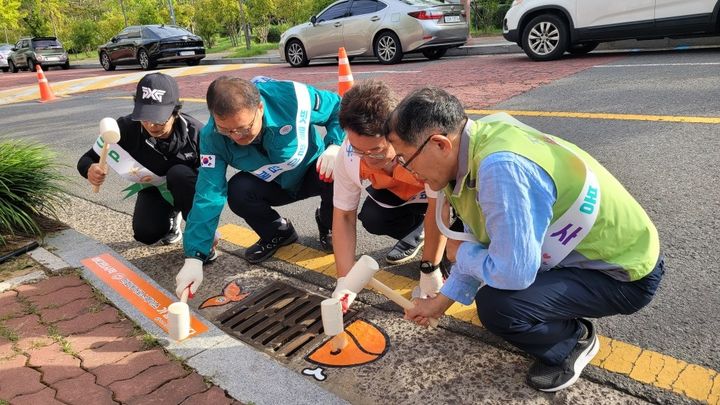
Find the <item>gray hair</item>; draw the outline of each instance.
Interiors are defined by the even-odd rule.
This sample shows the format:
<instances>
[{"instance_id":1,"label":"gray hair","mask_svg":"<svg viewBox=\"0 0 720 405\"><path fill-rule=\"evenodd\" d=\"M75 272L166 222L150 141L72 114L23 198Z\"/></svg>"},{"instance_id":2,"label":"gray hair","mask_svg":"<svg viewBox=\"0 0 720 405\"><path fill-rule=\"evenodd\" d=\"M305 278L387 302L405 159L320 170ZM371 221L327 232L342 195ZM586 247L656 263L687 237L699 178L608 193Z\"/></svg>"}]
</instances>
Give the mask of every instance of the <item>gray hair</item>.
<instances>
[{"instance_id":1,"label":"gray hair","mask_svg":"<svg viewBox=\"0 0 720 405\"><path fill-rule=\"evenodd\" d=\"M423 87L412 92L402 100L388 121L383 131L385 136L393 132L405 143L416 146L423 142L430 131L438 131L445 134L453 133L459 130L464 121L467 117L462 104L458 98L437 87Z\"/></svg>"},{"instance_id":2,"label":"gray hair","mask_svg":"<svg viewBox=\"0 0 720 405\"><path fill-rule=\"evenodd\" d=\"M206 97L208 108L210 112L222 117L234 114L242 110L254 110L260 104L260 96L258 91L254 84L242 78L236 77L221 76L212 82L208 88Z\"/></svg>"}]
</instances>

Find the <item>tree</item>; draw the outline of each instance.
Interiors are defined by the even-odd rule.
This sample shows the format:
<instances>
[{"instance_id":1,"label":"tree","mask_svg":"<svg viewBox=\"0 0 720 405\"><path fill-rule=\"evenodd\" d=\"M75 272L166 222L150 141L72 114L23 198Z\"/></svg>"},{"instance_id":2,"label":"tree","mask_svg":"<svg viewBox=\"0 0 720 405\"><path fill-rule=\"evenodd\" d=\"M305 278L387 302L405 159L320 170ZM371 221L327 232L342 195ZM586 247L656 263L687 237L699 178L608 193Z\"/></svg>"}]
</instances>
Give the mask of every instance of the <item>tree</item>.
<instances>
[{"instance_id":1,"label":"tree","mask_svg":"<svg viewBox=\"0 0 720 405\"><path fill-rule=\"evenodd\" d=\"M260 43L264 43L267 42L267 34L269 30L270 22L271 17L275 15L276 11L276 5L274 0L246 0L246 5L249 25L253 26Z\"/></svg>"},{"instance_id":2,"label":"tree","mask_svg":"<svg viewBox=\"0 0 720 405\"><path fill-rule=\"evenodd\" d=\"M10 42L8 38L8 30L12 31L17 29L20 27L19 23L22 17L20 0L0 0L0 21L2 21L5 35L5 42Z\"/></svg>"},{"instance_id":3,"label":"tree","mask_svg":"<svg viewBox=\"0 0 720 405\"><path fill-rule=\"evenodd\" d=\"M51 34L51 29L49 20L46 15L42 11L42 2L39 0L24 0L22 3L22 8L24 11L24 15L22 18L22 23L29 35L34 36L47 36Z\"/></svg>"}]
</instances>

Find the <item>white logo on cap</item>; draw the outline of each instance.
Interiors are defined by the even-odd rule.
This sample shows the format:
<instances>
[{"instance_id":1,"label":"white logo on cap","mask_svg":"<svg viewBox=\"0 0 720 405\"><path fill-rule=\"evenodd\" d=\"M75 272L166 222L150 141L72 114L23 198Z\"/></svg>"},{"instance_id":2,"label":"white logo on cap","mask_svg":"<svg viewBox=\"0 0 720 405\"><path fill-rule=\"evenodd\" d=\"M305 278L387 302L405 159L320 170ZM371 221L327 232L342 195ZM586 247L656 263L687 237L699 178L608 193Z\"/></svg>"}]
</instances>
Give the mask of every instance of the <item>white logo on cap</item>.
<instances>
[{"instance_id":1,"label":"white logo on cap","mask_svg":"<svg viewBox=\"0 0 720 405\"><path fill-rule=\"evenodd\" d=\"M153 89L146 87L142 87L143 92L142 97L144 99L153 99L159 102L162 102L162 98L166 91L164 90L157 89Z\"/></svg>"}]
</instances>

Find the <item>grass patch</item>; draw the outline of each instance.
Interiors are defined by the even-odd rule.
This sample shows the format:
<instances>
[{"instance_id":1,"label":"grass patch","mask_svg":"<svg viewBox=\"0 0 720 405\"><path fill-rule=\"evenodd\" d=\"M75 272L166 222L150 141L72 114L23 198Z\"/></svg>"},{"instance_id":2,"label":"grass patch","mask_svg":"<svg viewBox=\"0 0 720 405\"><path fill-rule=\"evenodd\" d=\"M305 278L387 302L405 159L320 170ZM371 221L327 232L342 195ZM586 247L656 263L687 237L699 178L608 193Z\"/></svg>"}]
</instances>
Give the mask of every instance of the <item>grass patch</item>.
<instances>
[{"instance_id":1,"label":"grass patch","mask_svg":"<svg viewBox=\"0 0 720 405\"><path fill-rule=\"evenodd\" d=\"M234 58L250 57L265 54L268 50L278 49L278 43L265 43L263 44L252 44L249 50L242 46L231 49L232 53L227 57Z\"/></svg>"},{"instance_id":2,"label":"grass patch","mask_svg":"<svg viewBox=\"0 0 720 405\"><path fill-rule=\"evenodd\" d=\"M215 46L206 49L206 53L217 53L226 51L229 49L233 48L232 42L231 42L229 37L224 37L219 39L215 45Z\"/></svg>"},{"instance_id":3,"label":"grass patch","mask_svg":"<svg viewBox=\"0 0 720 405\"><path fill-rule=\"evenodd\" d=\"M63 352L72 356L77 357L77 353L73 349L70 344L59 332L56 326L50 325L48 328L48 334L50 338L58 344Z\"/></svg>"},{"instance_id":4,"label":"grass patch","mask_svg":"<svg viewBox=\"0 0 720 405\"><path fill-rule=\"evenodd\" d=\"M84 52L76 53L72 54L68 54L71 61L74 60L79 61L77 60L93 59L97 59L99 54L95 51L88 51Z\"/></svg>"},{"instance_id":5,"label":"grass patch","mask_svg":"<svg viewBox=\"0 0 720 405\"><path fill-rule=\"evenodd\" d=\"M37 217L45 215L57 218L57 212L65 203L67 199L60 184L67 179L60 174L60 166L55 160L55 155L48 147L38 143L33 143L17 140L0 141L0 246L5 245L5 239L2 235L12 235L23 234L40 237L43 233L38 223Z\"/></svg>"},{"instance_id":6,"label":"grass patch","mask_svg":"<svg viewBox=\"0 0 720 405\"><path fill-rule=\"evenodd\" d=\"M142 350L147 350L160 346L158 339L148 333L144 333L140 337L142 341Z\"/></svg>"},{"instance_id":7,"label":"grass patch","mask_svg":"<svg viewBox=\"0 0 720 405\"><path fill-rule=\"evenodd\" d=\"M19 336L18 335L14 330L10 329L4 325L0 325L0 336L6 339L11 342L15 343L19 340Z\"/></svg>"},{"instance_id":8,"label":"grass patch","mask_svg":"<svg viewBox=\"0 0 720 405\"><path fill-rule=\"evenodd\" d=\"M498 36L503 34L502 28L489 27L485 26L483 27L475 28L471 28L470 33L472 37Z\"/></svg>"}]
</instances>

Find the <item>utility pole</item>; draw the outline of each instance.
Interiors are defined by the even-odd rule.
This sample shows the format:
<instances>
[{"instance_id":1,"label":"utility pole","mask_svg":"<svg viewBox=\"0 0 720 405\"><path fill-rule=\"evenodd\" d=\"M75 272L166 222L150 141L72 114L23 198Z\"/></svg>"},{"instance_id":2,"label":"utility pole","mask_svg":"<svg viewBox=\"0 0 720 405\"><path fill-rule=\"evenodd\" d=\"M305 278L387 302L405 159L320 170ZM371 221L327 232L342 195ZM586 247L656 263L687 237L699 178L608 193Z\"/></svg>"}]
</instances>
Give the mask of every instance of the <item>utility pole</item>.
<instances>
[{"instance_id":1,"label":"utility pole","mask_svg":"<svg viewBox=\"0 0 720 405\"><path fill-rule=\"evenodd\" d=\"M124 6L123 0L119 0L121 7L122 13L124 18L125 26L126 28L128 25L128 23L126 13Z\"/></svg>"},{"instance_id":2,"label":"utility pole","mask_svg":"<svg viewBox=\"0 0 720 405\"><path fill-rule=\"evenodd\" d=\"M176 23L176 19L174 11L173 2L173 0L168 0L169 6L170 15L171 19L172 25L177 25Z\"/></svg>"}]
</instances>

